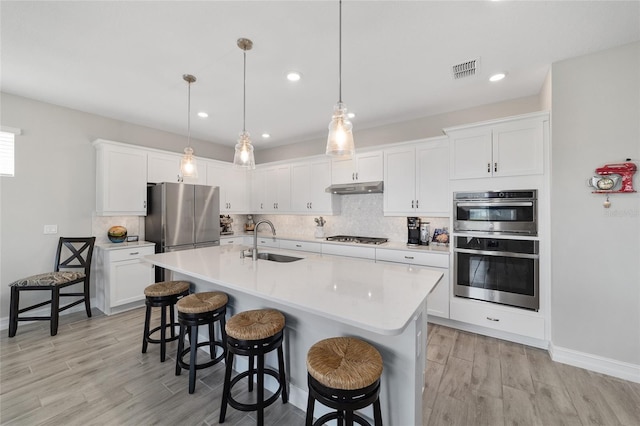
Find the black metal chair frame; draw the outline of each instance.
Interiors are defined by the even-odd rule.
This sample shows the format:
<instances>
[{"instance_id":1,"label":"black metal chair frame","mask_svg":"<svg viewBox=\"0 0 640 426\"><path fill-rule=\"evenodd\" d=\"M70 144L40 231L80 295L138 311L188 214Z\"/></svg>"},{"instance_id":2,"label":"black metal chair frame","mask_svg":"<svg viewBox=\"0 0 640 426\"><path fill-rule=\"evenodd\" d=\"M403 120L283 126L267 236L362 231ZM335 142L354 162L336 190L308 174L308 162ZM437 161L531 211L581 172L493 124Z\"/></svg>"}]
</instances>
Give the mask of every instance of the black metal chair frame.
<instances>
[{"instance_id":1,"label":"black metal chair frame","mask_svg":"<svg viewBox=\"0 0 640 426\"><path fill-rule=\"evenodd\" d=\"M284 366L284 357L282 345L283 339L283 329L273 336L258 340L240 340L227 336L227 346L226 367L219 423L223 423L226 415L227 404L240 411L257 411L257 425L262 426L264 423L264 409L276 401L281 394L284 405L289 400L286 385L286 378ZM231 388L244 378L248 376L248 388L249 392L253 391L253 374L257 374L257 402L253 404L244 404L235 400L231 394ZM233 366L234 354L248 357L249 364L247 371L241 372L231 380ZM278 389L265 401L264 396L264 374L272 376L278 381ZM265 368L264 359L266 354L277 349L278 365L279 372L269 368ZM257 368L254 368L254 357L257 358Z\"/></svg>"},{"instance_id":2,"label":"black metal chair frame","mask_svg":"<svg viewBox=\"0 0 640 426\"><path fill-rule=\"evenodd\" d=\"M52 337L57 334L59 321L59 313L84 302L87 316L91 318L90 293L90 267L96 237L77 238L69 237L60 237L57 248L55 259L54 272L70 269L84 269L84 277L57 285L48 285L38 286L34 285L20 286L11 286L9 326L9 337L15 337L19 321L36 321L43 320L50 321L50 333ZM50 291L52 299L22 308L19 307L19 294L24 291ZM39 308L51 304L51 311L49 316L20 316L20 314ZM84 282L83 292L62 293L61 289ZM60 306L61 297L81 297L81 298L64 306ZM67 248L70 253L69 257L61 259L63 247ZM74 244L82 244L78 249Z\"/></svg>"},{"instance_id":3,"label":"black metal chair frame","mask_svg":"<svg viewBox=\"0 0 640 426\"><path fill-rule=\"evenodd\" d=\"M175 320L174 306L179 299L189 294L189 289L180 293L166 296L146 296L145 303L146 307L142 349L141 353L147 353L148 343L160 344L160 357L162 363L166 358L166 343L178 339L178 336L175 331L175 327L180 326ZM160 325L150 330L152 307L161 307L161 321ZM155 339L150 336L160 330L160 339ZM170 318L170 322L167 324L167 308L169 308ZM166 338L166 330L168 327L170 331L170 338Z\"/></svg>"},{"instance_id":4,"label":"black metal chair frame","mask_svg":"<svg viewBox=\"0 0 640 426\"><path fill-rule=\"evenodd\" d=\"M226 354L226 337L225 326L226 304L214 311L192 314L178 311L178 322L180 325L180 329L176 361L176 376L180 375L182 368L189 369L189 394L194 393L195 385L196 371L202 369L210 367L223 360ZM210 356L211 360L198 364L197 361L197 349L204 346L209 346ZM208 325L209 337L209 341L198 342L198 329L200 325ZM221 331L221 340L216 341L215 336L215 322L219 323ZM189 335L190 346L185 348L184 341L187 334ZM216 357L216 346L222 349L222 352ZM183 360L188 353L190 357L188 363Z\"/></svg>"},{"instance_id":5,"label":"black metal chair frame","mask_svg":"<svg viewBox=\"0 0 640 426\"><path fill-rule=\"evenodd\" d=\"M309 392L306 419L306 426L317 426L322 425L331 420L337 420L339 425L346 424L346 426L352 426L355 422L362 426L371 426L368 422L354 411L367 407L373 403L374 409L374 422L375 426L382 426L382 422L381 409L379 397L380 389L380 381L379 379L367 387L353 390L345 390L330 388L322 384L308 373L308 382ZM336 410L324 415L313 423L313 413L316 400L326 406Z\"/></svg>"}]
</instances>

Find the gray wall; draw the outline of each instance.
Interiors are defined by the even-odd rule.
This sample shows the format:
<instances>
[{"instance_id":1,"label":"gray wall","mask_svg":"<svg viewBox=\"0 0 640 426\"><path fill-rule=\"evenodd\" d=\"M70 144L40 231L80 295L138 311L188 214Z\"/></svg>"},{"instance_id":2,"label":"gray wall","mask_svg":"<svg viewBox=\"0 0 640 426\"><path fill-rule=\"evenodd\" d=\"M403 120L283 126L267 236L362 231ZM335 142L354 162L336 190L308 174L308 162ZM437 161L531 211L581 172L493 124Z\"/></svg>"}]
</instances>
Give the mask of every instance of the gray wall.
<instances>
[{"instance_id":1,"label":"gray wall","mask_svg":"<svg viewBox=\"0 0 640 426\"><path fill-rule=\"evenodd\" d=\"M399 123L394 123L368 128L358 128L357 122L354 123L354 136L356 151L361 148L439 136L443 136L443 128L543 110L547 110L548 106L542 104L543 99L539 96L532 96L492 104L420 118ZM257 163L263 163L308 156L324 154L326 147L326 136L320 139L306 141L293 145L276 147L269 149L263 149L255 154Z\"/></svg>"},{"instance_id":2,"label":"gray wall","mask_svg":"<svg viewBox=\"0 0 640 426\"><path fill-rule=\"evenodd\" d=\"M186 144L184 137L2 93L0 101L2 125L22 129L23 135L16 137L15 152L16 157L15 178L0 177L0 315L2 319L8 317L9 303L9 292L8 283L21 277L46 271L52 268L57 241L60 236L87 236L92 234L92 216L95 210L95 150L90 142L97 138L102 138L177 152L181 152ZM192 145L197 155L230 161L233 157L233 149L214 145L208 142L192 141ZM58 224L58 235L43 235L44 224ZM25 301L43 298L33 295L24 295Z\"/></svg>"},{"instance_id":3,"label":"gray wall","mask_svg":"<svg viewBox=\"0 0 640 426\"><path fill-rule=\"evenodd\" d=\"M586 183L587 178L594 175L594 169L608 163L622 162L629 157L637 162L640 158L640 42L557 63L552 66L552 209L551 214L552 256L552 339L553 345L634 364L640 365L640 193L612 195L610 209L603 208L604 195L592 194ZM634 181L635 189L640 191L640 178L638 172Z\"/></svg>"}]
</instances>

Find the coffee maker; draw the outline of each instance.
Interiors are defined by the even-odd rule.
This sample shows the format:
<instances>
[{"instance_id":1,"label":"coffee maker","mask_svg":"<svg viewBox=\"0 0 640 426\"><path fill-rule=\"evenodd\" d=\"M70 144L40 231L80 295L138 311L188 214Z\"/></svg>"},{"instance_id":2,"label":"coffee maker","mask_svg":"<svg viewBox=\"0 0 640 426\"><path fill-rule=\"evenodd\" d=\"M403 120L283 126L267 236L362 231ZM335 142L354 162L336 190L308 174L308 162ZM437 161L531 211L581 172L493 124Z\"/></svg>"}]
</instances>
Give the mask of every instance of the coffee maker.
<instances>
[{"instance_id":1,"label":"coffee maker","mask_svg":"<svg viewBox=\"0 0 640 426\"><path fill-rule=\"evenodd\" d=\"M420 246L420 217L407 217L407 229L408 233L407 246Z\"/></svg>"}]
</instances>

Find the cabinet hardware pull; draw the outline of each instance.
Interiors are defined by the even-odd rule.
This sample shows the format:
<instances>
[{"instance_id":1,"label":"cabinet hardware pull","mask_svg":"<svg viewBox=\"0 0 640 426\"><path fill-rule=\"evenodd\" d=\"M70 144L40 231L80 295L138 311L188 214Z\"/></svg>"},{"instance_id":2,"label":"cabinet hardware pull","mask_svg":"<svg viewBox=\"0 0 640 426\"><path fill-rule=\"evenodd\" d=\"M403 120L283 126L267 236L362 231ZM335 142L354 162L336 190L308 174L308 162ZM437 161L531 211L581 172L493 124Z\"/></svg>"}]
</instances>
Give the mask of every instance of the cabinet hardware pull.
<instances>
[{"instance_id":1,"label":"cabinet hardware pull","mask_svg":"<svg viewBox=\"0 0 640 426\"><path fill-rule=\"evenodd\" d=\"M296 244L296 248L297 247L301 248L303 246L300 244Z\"/></svg>"},{"instance_id":2,"label":"cabinet hardware pull","mask_svg":"<svg viewBox=\"0 0 640 426\"><path fill-rule=\"evenodd\" d=\"M140 253L138 252L131 252L130 255L137 255Z\"/></svg>"},{"instance_id":3,"label":"cabinet hardware pull","mask_svg":"<svg viewBox=\"0 0 640 426\"><path fill-rule=\"evenodd\" d=\"M356 180L360 179L359 178L359 174L360 173L356 172Z\"/></svg>"},{"instance_id":4,"label":"cabinet hardware pull","mask_svg":"<svg viewBox=\"0 0 640 426\"><path fill-rule=\"evenodd\" d=\"M494 172L497 172L497 163L498 162L494 163Z\"/></svg>"},{"instance_id":5,"label":"cabinet hardware pull","mask_svg":"<svg viewBox=\"0 0 640 426\"><path fill-rule=\"evenodd\" d=\"M309 203L311 210L312 208L312 202Z\"/></svg>"},{"instance_id":6,"label":"cabinet hardware pull","mask_svg":"<svg viewBox=\"0 0 640 426\"><path fill-rule=\"evenodd\" d=\"M355 180L355 173L352 173L352 180Z\"/></svg>"},{"instance_id":7,"label":"cabinet hardware pull","mask_svg":"<svg viewBox=\"0 0 640 426\"><path fill-rule=\"evenodd\" d=\"M411 203L411 207L412 209L415 208L414 204L414 200L412 200Z\"/></svg>"},{"instance_id":8,"label":"cabinet hardware pull","mask_svg":"<svg viewBox=\"0 0 640 426\"><path fill-rule=\"evenodd\" d=\"M416 200L416 208L419 208L419 200Z\"/></svg>"},{"instance_id":9,"label":"cabinet hardware pull","mask_svg":"<svg viewBox=\"0 0 640 426\"><path fill-rule=\"evenodd\" d=\"M492 321L496 322L501 321L498 318L486 317L486 319Z\"/></svg>"},{"instance_id":10,"label":"cabinet hardware pull","mask_svg":"<svg viewBox=\"0 0 640 426\"><path fill-rule=\"evenodd\" d=\"M413 260L415 258L412 256L404 256L405 259Z\"/></svg>"},{"instance_id":11,"label":"cabinet hardware pull","mask_svg":"<svg viewBox=\"0 0 640 426\"><path fill-rule=\"evenodd\" d=\"M263 209L263 203L260 204L260 209Z\"/></svg>"},{"instance_id":12,"label":"cabinet hardware pull","mask_svg":"<svg viewBox=\"0 0 640 426\"><path fill-rule=\"evenodd\" d=\"M487 163L487 173L490 173L491 171L490 163Z\"/></svg>"}]
</instances>

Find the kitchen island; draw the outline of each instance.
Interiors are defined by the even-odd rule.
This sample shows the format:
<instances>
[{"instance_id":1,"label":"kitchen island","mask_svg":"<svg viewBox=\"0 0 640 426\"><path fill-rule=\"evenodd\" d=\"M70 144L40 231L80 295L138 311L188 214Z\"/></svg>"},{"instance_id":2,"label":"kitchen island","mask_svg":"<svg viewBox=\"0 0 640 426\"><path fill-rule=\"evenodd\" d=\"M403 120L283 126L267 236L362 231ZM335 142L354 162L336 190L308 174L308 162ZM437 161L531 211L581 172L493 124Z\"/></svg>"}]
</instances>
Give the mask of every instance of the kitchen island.
<instances>
[{"instance_id":1,"label":"kitchen island","mask_svg":"<svg viewBox=\"0 0 640 426\"><path fill-rule=\"evenodd\" d=\"M383 419L386 425L410 426L422 424L422 395L424 379L426 338L426 297L442 277L442 273L430 269L337 256L322 255L276 249L262 249L261 251L300 257L298 261L283 263L266 260L253 261L250 257L241 257L243 246L224 246L149 255L144 258L148 262L172 271L172 279L184 279L193 283L193 292L220 290L229 294L228 316L249 309L271 307L282 311L286 317L285 347L287 370L290 382L290 402L305 410L307 391L306 352L317 341L327 337L340 336L355 336L371 343L380 351L384 361L384 369L381 383L381 399ZM319 416L324 413L318 404L315 415ZM266 359L268 364L275 365L275 359ZM364 411L365 416L372 417L370 409Z\"/></svg>"}]
</instances>

